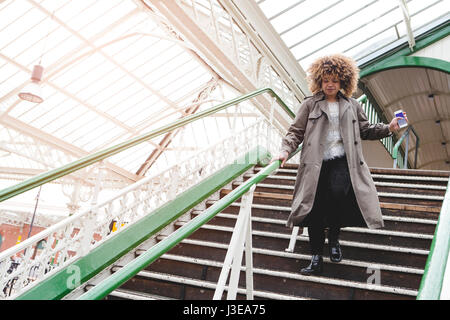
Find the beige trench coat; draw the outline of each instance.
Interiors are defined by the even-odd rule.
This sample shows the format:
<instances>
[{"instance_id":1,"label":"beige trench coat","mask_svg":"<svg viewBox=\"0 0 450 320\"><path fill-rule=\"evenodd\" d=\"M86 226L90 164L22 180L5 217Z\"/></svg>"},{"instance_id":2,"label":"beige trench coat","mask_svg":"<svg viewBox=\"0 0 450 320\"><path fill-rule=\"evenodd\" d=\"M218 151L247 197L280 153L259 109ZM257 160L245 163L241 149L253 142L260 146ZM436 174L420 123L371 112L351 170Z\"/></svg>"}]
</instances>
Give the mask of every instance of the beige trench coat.
<instances>
[{"instance_id":1,"label":"beige trench coat","mask_svg":"<svg viewBox=\"0 0 450 320\"><path fill-rule=\"evenodd\" d=\"M306 98L300 107L298 112L286 135L283 139L281 150L291 153L303 142L299 168L297 174L291 211L287 224L288 228L299 224L312 209L314 201L323 159L324 147L323 141L327 133L329 122L329 110L323 93L319 92L312 97ZM368 167L363 157L361 140L377 140L390 135L389 126L382 123L370 124L361 106L355 99L346 97L339 92L338 96L339 108L340 132L342 137L352 184L359 208L368 227L372 229L384 227L377 192Z\"/></svg>"}]
</instances>

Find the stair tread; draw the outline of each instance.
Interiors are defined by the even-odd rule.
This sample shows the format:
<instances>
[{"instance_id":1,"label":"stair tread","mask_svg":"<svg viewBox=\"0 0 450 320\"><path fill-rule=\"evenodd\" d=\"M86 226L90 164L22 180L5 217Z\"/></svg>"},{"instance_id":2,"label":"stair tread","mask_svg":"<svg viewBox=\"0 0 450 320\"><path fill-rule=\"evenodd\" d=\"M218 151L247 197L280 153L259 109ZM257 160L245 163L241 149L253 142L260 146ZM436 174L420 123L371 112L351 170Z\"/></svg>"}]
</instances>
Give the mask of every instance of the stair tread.
<instances>
[{"instance_id":1,"label":"stair tread","mask_svg":"<svg viewBox=\"0 0 450 320\"><path fill-rule=\"evenodd\" d=\"M400 210L405 210L425 212L430 212L439 213L441 208L441 207L432 206L416 205L404 204L396 203L380 202L380 207L383 208L393 209ZM256 208L273 210L286 211L291 211L291 207L285 206L274 205L258 204L252 204L252 208ZM240 207L240 202L235 202L229 205L234 206ZM209 200L205 203L210 204L214 203L218 200Z\"/></svg>"},{"instance_id":2,"label":"stair tread","mask_svg":"<svg viewBox=\"0 0 450 320\"><path fill-rule=\"evenodd\" d=\"M445 191L447 186L441 185L420 184L408 183L398 183L390 182L374 181L375 186L383 186L403 188L411 188L431 190L438 190ZM257 183L256 186L261 187L277 189L294 190L294 185L282 185L270 183ZM232 182L236 185L240 185L244 182Z\"/></svg>"},{"instance_id":3,"label":"stair tread","mask_svg":"<svg viewBox=\"0 0 450 320\"><path fill-rule=\"evenodd\" d=\"M448 182L449 177L435 176L411 175L406 175L384 174L372 173L371 175L373 179L384 179L403 180L407 180L411 181L412 180L425 181L444 182ZM275 171L267 176L267 178L272 178L286 180L292 180L296 181L297 177L293 175L286 175L282 173L290 173L285 171L278 171L282 174L279 174ZM249 178L254 176L258 173L247 173L243 176Z\"/></svg>"},{"instance_id":4,"label":"stair tread","mask_svg":"<svg viewBox=\"0 0 450 320\"><path fill-rule=\"evenodd\" d=\"M113 296L121 298L136 300L177 300L167 297L158 295L143 293L144 292L135 291L119 288L110 293L109 296Z\"/></svg>"},{"instance_id":5,"label":"stair tread","mask_svg":"<svg viewBox=\"0 0 450 320\"><path fill-rule=\"evenodd\" d=\"M371 229L359 227L347 227L340 229L343 231L349 231L353 232L373 234L382 235L404 237L409 237L421 239L433 240L433 235L417 233L413 232L407 232L390 230L380 229ZM286 225L286 220L280 219L266 218L252 217L252 221L257 222L269 223L281 225ZM430 221L424 219L403 218L405 219L393 219L390 221L400 221L422 223L427 223ZM215 216L218 217L233 219L237 219L237 214L220 213ZM384 220L389 221L389 217L382 216ZM198 214L201 212L193 212L193 214ZM432 221L434 225L437 221Z\"/></svg>"},{"instance_id":6,"label":"stair tread","mask_svg":"<svg viewBox=\"0 0 450 320\"><path fill-rule=\"evenodd\" d=\"M383 292L416 296L418 292L417 290L392 286L371 284L355 281L345 280L321 276L307 276L292 272L272 270L264 268L259 268L253 267L253 274L260 274L278 277L326 284L338 286L342 286L362 289L373 290ZM204 265L213 266L220 268L224 265L222 262L206 259L202 259L192 258L175 255L165 254L162 258L171 259L177 259L186 262ZM153 274L158 272L144 270L145 273L149 272ZM214 283L204 280L197 280L208 283ZM245 270L245 266L241 266L241 270ZM181 278L186 279L186 276ZM167 272L166 275L170 275Z\"/></svg>"},{"instance_id":7,"label":"stair tread","mask_svg":"<svg viewBox=\"0 0 450 320\"><path fill-rule=\"evenodd\" d=\"M364 243L353 241L344 240L340 240L341 246L348 246L364 248L369 248L379 250L391 251L407 253L412 253L422 255L428 255L429 250L419 249L407 247L393 246L376 244L368 243ZM268 237L286 239L290 239L290 234L285 234L273 232L261 231L256 230L252 230L252 235L257 236L264 236ZM232 233L234 228L230 227L214 225L206 223L199 229L206 229L223 231ZM305 241L309 241L307 236L298 235L296 240ZM177 222L176 225L183 226L187 222Z\"/></svg>"},{"instance_id":8,"label":"stair tread","mask_svg":"<svg viewBox=\"0 0 450 320\"><path fill-rule=\"evenodd\" d=\"M445 196L437 195L433 195L414 193L410 193L404 192L406 193L396 192L388 192L378 191L377 193L379 197L407 198L412 199L421 199L430 200L443 201ZM290 194L284 194L271 192L267 192L255 191L254 193L254 197L260 197L276 199L292 200L294 195ZM227 194L232 191L228 189L224 189L222 193Z\"/></svg>"},{"instance_id":9,"label":"stair tread","mask_svg":"<svg viewBox=\"0 0 450 320\"><path fill-rule=\"evenodd\" d=\"M377 173L383 174L400 175L415 175L419 176L421 175L430 176L443 177L448 179L450 176L450 171L442 170L435 170L413 169L386 168L380 167L369 167L369 169L372 174ZM298 164L286 163L284 168L280 168L281 170L285 169L292 170L298 170ZM256 170L260 170L261 166L257 165L255 168Z\"/></svg>"},{"instance_id":10,"label":"stair tread","mask_svg":"<svg viewBox=\"0 0 450 320\"><path fill-rule=\"evenodd\" d=\"M376 173L387 173L395 175L421 175L430 176L443 177L448 179L450 176L450 171L433 170L413 169L401 169L374 167L369 167L371 174Z\"/></svg>"},{"instance_id":11,"label":"stair tread","mask_svg":"<svg viewBox=\"0 0 450 320\"><path fill-rule=\"evenodd\" d=\"M173 282L181 283L193 286L198 286L209 289L215 289L218 284L210 281L201 280L164 273L145 270L141 270L137 275L154 279ZM311 300L310 298L306 298L293 296L282 294L275 293L266 291L254 290L253 293L255 297L269 297L273 299L288 300ZM245 294L246 290L242 288L238 288L237 292L241 294ZM227 286L225 286L225 291L227 290Z\"/></svg>"},{"instance_id":12,"label":"stair tread","mask_svg":"<svg viewBox=\"0 0 450 320\"><path fill-rule=\"evenodd\" d=\"M378 266L380 270L392 271L406 273L423 275L423 269L405 266L391 264L381 263L376 263L359 260L351 259L344 259L338 264L344 265L366 268L370 267L374 265ZM291 259L297 259L309 261L311 259L311 255L285 251L254 247L252 250L253 253L263 254L264 255L284 257ZM229 244L225 243L210 241L191 239L184 239L181 243L207 247L212 248L217 248L227 250ZM324 264L336 264L325 259L324 260ZM137 252L138 255L146 251L142 250L142 252ZM199 261L203 259L192 258ZM162 257L169 254L171 253L165 253Z\"/></svg>"}]
</instances>

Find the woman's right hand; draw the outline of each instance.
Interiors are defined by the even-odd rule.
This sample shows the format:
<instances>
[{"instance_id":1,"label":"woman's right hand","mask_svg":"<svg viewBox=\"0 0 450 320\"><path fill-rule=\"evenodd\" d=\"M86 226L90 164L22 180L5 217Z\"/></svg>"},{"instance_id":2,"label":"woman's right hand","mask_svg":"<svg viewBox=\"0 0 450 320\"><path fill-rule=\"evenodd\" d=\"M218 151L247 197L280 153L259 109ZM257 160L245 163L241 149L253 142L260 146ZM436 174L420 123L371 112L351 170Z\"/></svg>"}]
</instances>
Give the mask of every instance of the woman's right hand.
<instances>
[{"instance_id":1,"label":"woman's right hand","mask_svg":"<svg viewBox=\"0 0 450 320\"><path fill-rule=\"evenodd\" d=\"M278 156L274 156L271 160L270 163L274 162L275 161L280 160L282 161L280 167L283 167L288 158L289 155L287 151L282 151Z\"/></svg>"}]
</instances>

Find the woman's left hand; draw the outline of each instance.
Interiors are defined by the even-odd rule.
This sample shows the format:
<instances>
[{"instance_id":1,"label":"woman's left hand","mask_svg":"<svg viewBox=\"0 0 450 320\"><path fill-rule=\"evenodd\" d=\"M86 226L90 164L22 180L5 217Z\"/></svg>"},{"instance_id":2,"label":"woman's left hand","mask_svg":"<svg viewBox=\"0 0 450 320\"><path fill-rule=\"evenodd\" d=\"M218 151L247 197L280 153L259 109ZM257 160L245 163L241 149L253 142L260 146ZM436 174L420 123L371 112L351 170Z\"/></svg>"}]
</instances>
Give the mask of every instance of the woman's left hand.
<instances>
[{"instance_id":1,"label":"woman's left hand","mask_svg":"<svg viewBox=\"0 0 450 320\"><path fill-rule=\"evenodd\" d=\"M403 118L399 117L396 117L394 118L393 118L389 125L389 131L392 132L399 130L400 128L398 124L398 120ZM404 113L404 117L406 121L408 121L405 111Z\"/></svg>"}]
</instances>

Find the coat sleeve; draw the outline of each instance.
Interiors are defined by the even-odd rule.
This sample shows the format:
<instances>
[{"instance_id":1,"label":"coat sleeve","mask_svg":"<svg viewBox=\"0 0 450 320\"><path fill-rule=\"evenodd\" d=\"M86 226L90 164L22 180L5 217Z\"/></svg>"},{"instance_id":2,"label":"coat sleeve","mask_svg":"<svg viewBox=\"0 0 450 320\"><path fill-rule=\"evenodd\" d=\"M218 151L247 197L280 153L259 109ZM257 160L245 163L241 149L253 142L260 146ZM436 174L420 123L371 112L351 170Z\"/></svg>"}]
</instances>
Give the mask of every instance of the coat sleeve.
<instances>
[{"instance_id":1,"label":"coat sleeve","mask_svg":"<svg viewBox=\"0 0 450 320\"><path fill-rule=\"evenodd\" d=\"M296 150L303 141L309 114L309 106L308 101L311 99L305 99L301 105L295 118L293 122L290 126L285 136L282 140L281 147L280 151L287 151L289 154Z\"/></svg>"},{"instance_id":2,"label":"coat sleeve","mask_svg":"<svg viewBox=\"0 0 450 320\"><path fill-rule=\"evenodd\" d=\"M354 102L357 106L357 112L359 124L360 134L362 140L376 140L384 138L393 135L389 130L389 125L382 123L370 124L366 115L363 109L359 103L355 100Z\"/></svg>"}]
</instances>

